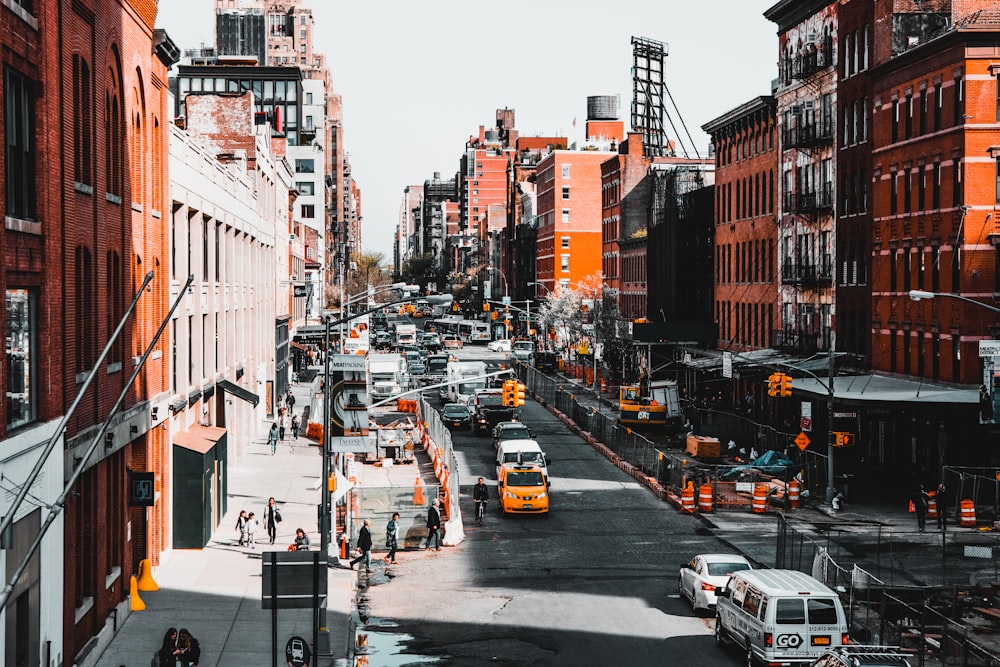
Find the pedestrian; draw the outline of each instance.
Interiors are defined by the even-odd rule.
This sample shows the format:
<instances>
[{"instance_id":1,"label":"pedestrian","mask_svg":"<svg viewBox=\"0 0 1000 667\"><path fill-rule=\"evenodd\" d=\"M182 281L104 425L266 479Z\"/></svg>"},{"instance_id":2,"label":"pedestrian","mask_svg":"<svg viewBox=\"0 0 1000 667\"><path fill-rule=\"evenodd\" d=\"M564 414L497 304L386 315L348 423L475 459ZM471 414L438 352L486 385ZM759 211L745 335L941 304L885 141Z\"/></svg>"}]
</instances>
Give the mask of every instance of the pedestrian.
<instances>
[{"instance_id":1,"label":"pedestrian","mask_svg":"<svg viewBox=\"0 0 1000 667\"><path fill-rule=\"evenodd\" d=\"M263 513L263 519L264 527L269 537L270 543L274 544L276 537L277 524L282 521L282 517L280 511L277 507L274 497L270 497Z\"/></svg>"},{"instance_id":2,"label":"pedestrian","mask_svg":"<svg viewBox=\"0 0 1000 667\"><path fill-rule=\"evenodd\" d=\"M357 549L359 553L358 557L350 561L349 567L353 570L355 564L359 562L364 561L366 572L371 572L371 551L373 544L370 528L370 520L365 519L358 536Z\"/></svg>"},{"instance_id":3,"label":"pedestrian","mask_svg":"<svg viewBox=\"0 0 1000 667\"><path fill-rule=\"evenodd\" d=\"M239 533L239 539L238 546L244 546L247 539L247 513L245 510L241 510L236 523L236 529Z\"/></svg>"},{"instance_id":4,"label":"pedestrian","mask_svg":"<svg viewBox=\"0 0 1000 667\"><path fill-rule=\"evenodd\" d=\"M177 629L171 626L165 633L161 646L155 655L153 663L154 667L176 667L177 655Z\"/></svg>"},{"instance_id":5,"label":"pedestrian","mask_svg":"<svg viewBox=\"0 0 1000 667\"><path fill-rule=\"evenodd\" d=\"M489 499L489 491L483 477L479 477L477 483L473 489L473 497L476 513L475 515L478 523L482 524L482 517Z\"/></svg>"},{"instance_id":6,"label":"pedestrian","mask_svg":"<svg viewBox=\"0 0 1000 667\"><path fill-rule=\"evenodd\" d=\"M938 518L937 520L939 529L946 529L949 507L949 494L943 481L938 485L935 496L938 513Z\"/></svg>"},{"instance_id":7,"label":"pedestrian","mask_svg":"<svg viewBox=\"0 0 1000 667\"><path fill-rule=\"evenodd\" d=\"M198 663L200 659L200 645L197 639L193 637L187 629L183 628L178 632L178 646L179 652L177 656L178 662L184 667L198 667Z\"/></svg>"},{"instance_id":8,"label":"pedestrian","mask_svg":"<svg viewBox=\"0 0 1000 667\"><path fill-rule=\"evenodd\" d=\"M294 407L296 400L290 388L287 393L286 404L290 412Z\"/></svg>"},{"instance_id":9,"label":"pedestrian","mask_svg":"<svg viewBox=\"0 0 1000 667\"><path fill-rule=\"evenodd\" d=\"M432 540L434 541L436 550L441 550L441 537L440 533L441 521L441 516L438 507L439 501L434 498L428 511L426 524L428 531L425 547L425 551L430 549Z\"/></svg>"},{"instance_id":10,"label":"pedestrian","mask_svg":"<svg viewBox=\"0 0 1000 667\"><path fill-rule=\"evenodd\" d=\"M293 439L298 440L299 434L301 424L299 415L295 414L292 418L291 425Z\"/></svg>"},{"instance_id":11,"label":"pedestrian","mask_svg":"<svg viewBox=\"0 0 1000 667\"><path fill-rule=\"evenodd\" d=\"M395 557L398 547L399 513L395 512L388 523L386 529L386 548L390 550L384 559L387 564L397 564Z\"/></svg>"},{"instance_id":12,"label":"pedestrian","mask_svg":"<svg viewBox=\"0 0 1000 667\"><path fill-rule=\"evenodd\" d=\"M255 550L255 537L258 525L258 523L253 512L250 512L247 516L245 526L245 532L246 536L245 541L245 545Z\"/></svg>"},{"instance_id":13,"label":"pedestrian","mask_svg":"<svg viewBox=\"0 0 1000 667\"><path fill-rule=\"evenodd\" d=\"M283 410L279 418L278 422L279 440L284 441L286 432L286 429L289 425L288 417L287 413Z\"/></svg>"},{"instance_id":14,"label":"pedestrian","mask_svg":"<svg viewBox=\"0 0 1000 667\"><path fill-rule=\"evenodd\" d=\"M302 528L298 528L296 531L296 535L294 543L295 550L309 550L311 546L311 541Z\"/></svg>"},{"instance_id":15,"label":"pedestrian","mask_svg":"<svg viewBox=\"0 0 1000 667\"><path fill-rule=\"evenodd\" d=\"M277 423L273 422L270 429L268 436L268 441L270 445L272 456L276 453L277 444L279 437L279 429Z\"/></svg>"},{"instance_id":16,"label":"pedestrian","mask_svg":"<svg viewBox=\"0 0 1000 667\"><path fill-rule=\"evenodd\" d=\"M925 528L929 497L922 484L919 484L911 497L910 502L917 517L918 527L919 531L923 532Z\"/></svg>"}]
</instances>

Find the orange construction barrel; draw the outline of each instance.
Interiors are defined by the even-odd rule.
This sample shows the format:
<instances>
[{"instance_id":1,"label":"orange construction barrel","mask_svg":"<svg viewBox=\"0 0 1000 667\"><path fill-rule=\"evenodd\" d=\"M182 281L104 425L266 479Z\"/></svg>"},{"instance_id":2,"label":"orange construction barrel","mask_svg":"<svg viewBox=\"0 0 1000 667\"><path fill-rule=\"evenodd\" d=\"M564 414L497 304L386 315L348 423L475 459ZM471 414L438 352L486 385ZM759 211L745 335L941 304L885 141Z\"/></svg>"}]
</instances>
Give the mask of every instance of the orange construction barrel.
<instances>
[{"instance_id":1,"label":"orange construction barrel","mask_svg":"<svg viewBox=\"0 0 1000 667\"><path fill-rule=\"evenodd\" d=\"M965 527L975 527L976 525L975 505L974 501L967 499L963 499L960 503L960 526Z\"/></svg>"},{"instance_id":2,"label":"orange construction barrel","mask_svg":"<svg viewBox=\"0 0 1000 667\"><path fill-rule=\"evenodd\" d=\"M417 476L415 481L413 499L413 504L416 506L423 506L425 503L422 480L420 476Z\"/></svg>"},{"instance_id":3,"label":"orange construction barrel","mask_svg":"<svg viewBox=\"0 0 1000 667\"><path fill-rule=\"evenodd\" d=\"M939 518L939 514L937 502L934 491L928 493L929 498L928 501L928 511L927 518L935 520Z\"/></svg>"},{"instance_id":4,"label":"orange construction barrel","mask_svg":"<svg viewBox=\"0 0 1000 667\"><path fill-rule=\"evenodd\" d=\"M684 513L693 514L695 510L694 485L690 482L682 491L682 506L681 511Z\"/></svg>"},{"instance_id":5,"label":"orange construction barrel","mask_svg":"<svg viewBox=\"0 0 1000 667\"><path fill-rule=\"evenodd\" d=\"M752 511L755 513L765 513L767 510L767 502L768 484L755 484L752 500Z\"/></svg>"},{"instance_id":6,"label":"orange construction barrel","mask_svg":"<svg viewBox=\"0 0 1000 667\"><path fill-rule=\"evenodd\" d=\"M797 479L792 479L787 486L789 505L791 508L796 509L801 507L801 485Z\"/></svg>"},{"instance_id":7,"label":"orange construction barrel","mask_svg":"<svg viewBox=\"0 0 1000 667\"><path fill-rule=\"evenodd\" d=\"M703 513L709 512L713 511L713 487L709 484L703 484L699 487L698 504L698 510Z\"/></svg>"}]
</instances>

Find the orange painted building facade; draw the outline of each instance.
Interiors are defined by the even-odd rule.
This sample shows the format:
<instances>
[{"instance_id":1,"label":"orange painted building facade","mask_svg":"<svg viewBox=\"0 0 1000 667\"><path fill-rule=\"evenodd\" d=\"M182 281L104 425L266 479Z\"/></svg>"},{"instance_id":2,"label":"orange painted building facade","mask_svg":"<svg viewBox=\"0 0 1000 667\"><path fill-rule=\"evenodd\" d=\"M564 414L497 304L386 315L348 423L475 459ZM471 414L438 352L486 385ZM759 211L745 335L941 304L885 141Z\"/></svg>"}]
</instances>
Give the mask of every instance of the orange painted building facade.
<instances>
[{"instance_id":1,"label":"orange painted building facade","mask_svg":"<svg viewBox=\"0 0 1000 667\"><path fill-rule=\"evenodd\" d=\"M602 267L602 180L601 165L615 154L604 151L579 151L557 150L544 157L539 163L536 171L537 203L537 262L536 281L550 291L555 291L557 285L568 285L578 283L598 273Z\"/></svg>"}]
</instances>

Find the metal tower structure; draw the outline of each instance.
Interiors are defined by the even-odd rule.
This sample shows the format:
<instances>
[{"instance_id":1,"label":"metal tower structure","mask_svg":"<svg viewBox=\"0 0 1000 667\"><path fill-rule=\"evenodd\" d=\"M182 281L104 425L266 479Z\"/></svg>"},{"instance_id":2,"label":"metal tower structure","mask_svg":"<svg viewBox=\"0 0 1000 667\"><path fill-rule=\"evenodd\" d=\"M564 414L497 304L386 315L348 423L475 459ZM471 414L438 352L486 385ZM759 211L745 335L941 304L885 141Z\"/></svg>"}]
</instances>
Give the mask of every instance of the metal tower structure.
<instances>
[{"instance_id":1,"label":"metal tower structure","mask_svg":"<svg viewBox=\"0 0 1000 667\"><path fill-rule=\"evenodd\" d=\"M645 154L650 157L658 157L668 154L668 146L663 124L664 96L664 61L667 54L667 45L661 42L641 37L632 36L631 41L633 48L633 96L631 108L631 122L633 130L642 134Z\"/></svg>"}]
</instances>

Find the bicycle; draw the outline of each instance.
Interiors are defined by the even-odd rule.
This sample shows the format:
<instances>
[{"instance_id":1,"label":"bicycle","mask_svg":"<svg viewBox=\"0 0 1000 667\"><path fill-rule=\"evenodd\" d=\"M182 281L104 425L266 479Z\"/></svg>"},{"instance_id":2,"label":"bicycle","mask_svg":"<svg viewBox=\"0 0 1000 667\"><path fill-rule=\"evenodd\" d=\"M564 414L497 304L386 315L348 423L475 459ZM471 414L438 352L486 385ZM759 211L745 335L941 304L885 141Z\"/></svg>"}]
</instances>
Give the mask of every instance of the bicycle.
<instances>
[{"instance_id":1,"label":"bicycle","mask_svg":"<svg viewBox=\"0 0 1000 667\"><path fill-rule=\"evenodd\" d=\"M476 500L476 518L477 524L482 525L486 503L488 501L482 500Z\"/></svg>"}]
</instances>

